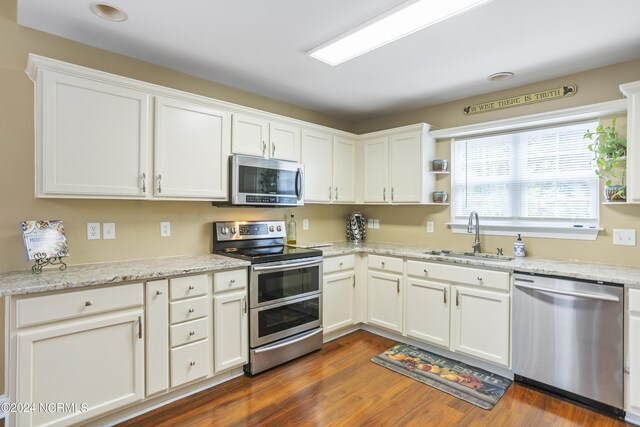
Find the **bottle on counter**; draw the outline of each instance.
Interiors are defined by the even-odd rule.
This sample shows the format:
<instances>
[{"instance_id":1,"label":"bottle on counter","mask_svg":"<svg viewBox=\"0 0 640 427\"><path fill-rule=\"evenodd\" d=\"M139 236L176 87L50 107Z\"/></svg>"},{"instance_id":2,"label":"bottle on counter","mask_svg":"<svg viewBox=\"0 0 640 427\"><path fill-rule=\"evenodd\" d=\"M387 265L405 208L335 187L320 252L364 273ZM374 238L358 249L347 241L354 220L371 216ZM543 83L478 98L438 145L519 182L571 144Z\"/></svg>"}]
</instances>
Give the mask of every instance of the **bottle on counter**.
<instances>
[{"instance_id":1,"label":"bottle on counter","mask_svg":"<svg viewBox=\"0 0 640 427\"><path fill-rule=\"evenodd\" d=\"M514 245L514 255L517 257L524 257L525 255L525 244L522 239L520 234L519 233L517 239Z\"/></svg>"},{"instance_id":2,"label":"bottle on counter","mask_svg":"<svg viewBox=\"0 0 640 427\"><path fill-rule=\"evenodd\" d=\"M290 245L295 245L297 241L296 234L296 223L294 218L294 214L292 212L290 220L287 225L287 238L286 243Z\"/></svg>"}]
</instances>

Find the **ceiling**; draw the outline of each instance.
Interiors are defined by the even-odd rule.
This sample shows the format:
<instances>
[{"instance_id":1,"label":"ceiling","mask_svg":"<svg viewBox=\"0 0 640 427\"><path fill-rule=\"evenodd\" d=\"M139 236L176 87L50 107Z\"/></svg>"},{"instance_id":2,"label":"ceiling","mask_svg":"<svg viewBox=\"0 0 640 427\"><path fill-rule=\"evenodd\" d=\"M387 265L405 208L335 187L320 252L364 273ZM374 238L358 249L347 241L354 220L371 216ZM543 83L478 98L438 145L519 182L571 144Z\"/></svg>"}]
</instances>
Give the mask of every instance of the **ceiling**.
<instances>
[{"instance_id":1,"label":"ceiling","mask_svg":"<svg viewBox=\"0 0 640 427\"><path fill-rule=\"evenodd\" d=\"M129 14L126 22L112 22L99 18L88 7L95 0L17 0L19 24L268 97L284 101L347 120L355 121L432 105L535 82L640 57L640 0L495 0L466 13L436 24L395 42L334 67L309 57L305 52L400 4L404 0L226 0L105 0ZM499 71L513 71L516 76L509 81L489 82L486 76Z\"/></svg>"}]
</instances>

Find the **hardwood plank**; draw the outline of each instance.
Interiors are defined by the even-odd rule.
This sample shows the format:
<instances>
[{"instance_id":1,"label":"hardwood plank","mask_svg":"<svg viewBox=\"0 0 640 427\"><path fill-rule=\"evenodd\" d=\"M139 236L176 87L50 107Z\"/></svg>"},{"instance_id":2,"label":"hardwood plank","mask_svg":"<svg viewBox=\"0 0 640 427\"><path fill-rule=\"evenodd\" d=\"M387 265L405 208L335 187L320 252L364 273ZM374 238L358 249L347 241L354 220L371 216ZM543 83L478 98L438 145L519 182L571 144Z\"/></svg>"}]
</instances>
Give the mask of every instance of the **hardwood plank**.
<instances>
[{"instance_id":1,"label":"hardwood plank","mask_svg":"<svg viewBox=\"0 0 640 427\"><path fill-rule=\"evenodd\" d=\"M493 410L487 411L370 362L371 358L396 344L394 341L363 331L357 331L324 345L323 349L253 377L240 377L122 423L121 426L188 426L192 427L215 426L376 426L380 425L409 426L599 426L614 427L631 425L514 382Z\"/></svg>"}]
</instances>

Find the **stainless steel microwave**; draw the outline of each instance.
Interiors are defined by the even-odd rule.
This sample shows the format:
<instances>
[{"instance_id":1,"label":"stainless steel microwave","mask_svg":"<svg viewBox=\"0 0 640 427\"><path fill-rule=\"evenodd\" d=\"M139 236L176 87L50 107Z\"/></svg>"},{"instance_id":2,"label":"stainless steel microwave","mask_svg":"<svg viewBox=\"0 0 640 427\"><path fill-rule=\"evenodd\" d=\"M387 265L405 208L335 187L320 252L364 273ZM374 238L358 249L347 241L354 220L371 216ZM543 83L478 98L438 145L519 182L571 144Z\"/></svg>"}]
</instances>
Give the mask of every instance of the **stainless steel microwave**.
<instances>
[{"instance_id":1,"label":"stainless steel microwave","mask_svg":"<svg viewBox=\"0 0 640 427\"><path fill-rule=\"evenodd\" d=\"M304 166L298 163L243 155L232 155L230 159L230 189L229 200L232 205L261 206L300 206L304 204Z\"/></svg>"}]
</instances>

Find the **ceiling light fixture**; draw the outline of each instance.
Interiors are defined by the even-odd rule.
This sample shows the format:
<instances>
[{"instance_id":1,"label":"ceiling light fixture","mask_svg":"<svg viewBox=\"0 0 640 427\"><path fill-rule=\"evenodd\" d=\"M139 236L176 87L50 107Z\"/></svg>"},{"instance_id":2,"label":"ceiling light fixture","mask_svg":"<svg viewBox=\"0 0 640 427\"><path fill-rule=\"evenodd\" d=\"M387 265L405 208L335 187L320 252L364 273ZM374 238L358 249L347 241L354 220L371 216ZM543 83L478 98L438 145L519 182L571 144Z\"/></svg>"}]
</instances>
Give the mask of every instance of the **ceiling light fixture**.
<instances>
[{"instance_id":1,"label":"ceiling light fixture","mask_svg":"<svg viewBox=\"0 0 640 427\"><path fill-rule=\"evenodd\" d=\"M498 73L491 74L487 79L492 82L503 81L511 79L514 75L514 73L510 72L496 72Z\"/></svg>"},{"instance_id":2,"label":"ceiling light fixture","mask_svg":"<svg viewBox=\"0 0 640 427\"><path fill-rule=\"evenodd\" d=\"M115 22L121 22L126 21L128 17L126 13L122 10L114 6L103 3L92 3L90 6L90 10L96 15L104 19Z\"/></svg>"},{"instance_id":3,"label":"ceiling light fixture","mask_svg":"<svg viewBox=\"0 0 640 427\"><path fill-rule=\"evenodd\" d=\"M493 0L414 0L406 2L336 38L308 52L310 56L334 66L411 34L426 27L474 8Z\"/></svg>"}]
</instances>

